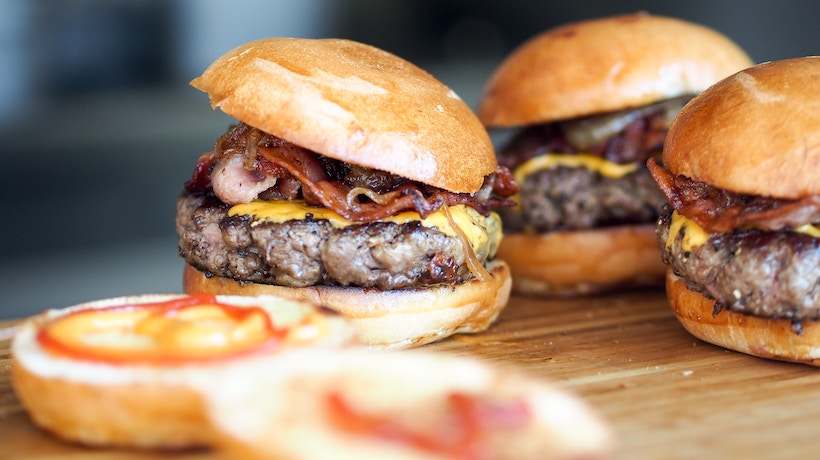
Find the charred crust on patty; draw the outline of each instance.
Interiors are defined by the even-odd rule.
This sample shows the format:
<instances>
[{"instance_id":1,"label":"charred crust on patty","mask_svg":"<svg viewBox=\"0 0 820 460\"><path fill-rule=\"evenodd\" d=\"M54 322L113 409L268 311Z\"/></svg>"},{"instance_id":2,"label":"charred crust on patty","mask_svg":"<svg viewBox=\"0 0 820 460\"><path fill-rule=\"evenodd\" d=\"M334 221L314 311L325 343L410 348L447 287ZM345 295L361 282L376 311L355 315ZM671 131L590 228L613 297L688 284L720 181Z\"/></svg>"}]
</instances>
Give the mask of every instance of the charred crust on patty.
<instances>
[{"instance_id":1,"label":"charred crust on patty","mask_svg":"<svg viewBox=\"0 0 820 460\"><path fill-rule=\"evenodd\" d=\"M711 234L706 242L687 251L681 249L685 228L668 244L671 221L672 207L667 205L662 210L657 233L658 242L663 250L663 260L671 267L675 274L684 280L688 288L714 300L716 313L724 308L762 317L786 318L796 321L820 319L820 282L811 283L806 281L816 278L816 271L820 263L820 239L804 234L787 230L777 231L763 231L755 229L741 229L726 233Z\"/></svg>"},{"instance_id":2,"label":"charred crust on patty","mask_svg":"<svg viewBox=\"0 0 820 460\"><path fill-rule=\"evenodd\" d=\"M296 287L315 285L331 285L369 287L384 289L430 286L467 281L470 275L460 241L433 228L424 227L417 221L406 223L378 222L335 228L323 219L294 220L281 223L259 222L246 215L228 216L228 209L208 197L184 192L179 197L177 227L181 229L179 250L189 263L207 273L236 280ZM476 254L483 261L492 255L483 249Z\"/></svg>"}]
</instances>

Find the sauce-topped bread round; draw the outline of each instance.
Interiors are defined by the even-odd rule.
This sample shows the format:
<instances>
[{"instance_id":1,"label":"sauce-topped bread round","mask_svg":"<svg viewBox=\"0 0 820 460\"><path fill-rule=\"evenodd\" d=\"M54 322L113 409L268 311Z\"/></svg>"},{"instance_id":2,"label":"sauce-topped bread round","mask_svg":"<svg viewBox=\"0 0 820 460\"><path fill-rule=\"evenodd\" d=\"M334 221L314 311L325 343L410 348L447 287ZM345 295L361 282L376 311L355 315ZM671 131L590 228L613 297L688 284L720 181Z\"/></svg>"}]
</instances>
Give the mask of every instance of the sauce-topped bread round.
<instances>
[{"instance_id":1,"label":"sauce-topped bread round","mask_svg":"<svg viewBox=\"0 0 820 460\"><path fill-rule=\"evenodd\" d=\"M15 392L35 424L64 439L88 445L155 448L181 448L210 445L212 434L199 397L188 384L191 379L216 377L228 363L262 355L275 355L291 347L344 347L359 344L355 330L344 318L311 304L270 297L144 295L100 300L66 308L49 310L24 322L15 333L12 344L12 382Z\"/></svg>"},{"instance_id":2,"label":"sauce-topped bread round","mask_svg":"<svg viewBox=\"0 0 820 460\"><path fill-rule=\"evenodd\" d=\"M275 360L261 359L257 362L238 363L214 382L202 382L210 415L220 435L221 452L229 458L248 459L296 458L303 459L460 459L467 458L508 459L604 459L612 456L614 436L608 424L580 398L556 385L508 367L502 368L471 358L421 350L371 351L365 349L325 350L288 351Z\"/></svg>"}]
</instances>

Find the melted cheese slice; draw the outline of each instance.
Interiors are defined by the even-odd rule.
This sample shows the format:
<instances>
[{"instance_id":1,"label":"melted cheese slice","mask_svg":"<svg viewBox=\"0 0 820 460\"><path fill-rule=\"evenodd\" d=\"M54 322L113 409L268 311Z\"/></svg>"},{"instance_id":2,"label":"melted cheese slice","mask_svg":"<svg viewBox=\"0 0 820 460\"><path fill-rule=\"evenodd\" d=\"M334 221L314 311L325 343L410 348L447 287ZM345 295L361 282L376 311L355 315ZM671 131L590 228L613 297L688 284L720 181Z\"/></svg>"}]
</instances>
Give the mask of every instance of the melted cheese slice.
<instances>
[{"instance_id":1,"label":"melted cheese slice","mask_svg":"<svg viewBox=\"0 0 820 460\"><path fill-rule=\"evenodd\" d=\"M694 248L706 243L710 235L697 223L693 220L681 215L677 211L673 211L669 234L666 243L666 249L668 253L671 249L673 242L677 240L679 234L683 231L683 237L681 243L681 250L685 252L689 252Z\"/></svg>"},{"instance_id":2,"label":"melted cheese slice","mask_svg":"<svg viewBox=\"0 0 820 460\"><path fill-rule=\"evenodd\" d=\"M254 201L250 203L235 205L229 211L229 216L246 215L250 216L256 221L276 223L282 223L292 220L305 220L309 217L314 220L325 220L335 227L340 228L361 223L348 220L331 209L310 206L301 201ZM490 255L494 255L502 236L500 217L495 212L485 217L471 207L464 205L456 205L448 208L453 219L466 236L474 252L479 252L480 248L490 248ZM450 236L457 237L456 233L443 211L439 210L430 214L424 219L415 211L405 211L379 221L400 224L418 221L425 227L434 228Z\"/></svg>"},{"instance_id":3,"label":"melted cheese slice","mask_svg":"<svg viewBox=\"0 0 820 460\"><path fill-rule=\"evenodd\" d=\"M612 178L620 178L625 176L638 170L639 162L620 164L609 161L599 157L587 154L565 154L549 153L533 157L515 168L513 175L517 183L521 184L526 177L536 172L561 166L572 168L585 168L598 173L605 177Z\"/></svg>"},{"instance_id":4,"label":"melted cheese slice","mask_svg":"<svg viewBox=\"0 0 820 460\"><path fill-rule=\"evenodd\" d=\"M669 252L673 243L683 231L683 236L681 242L681 250L685 252L689 252L693 249L705 243L709 237L709 233L705 230L696 222L674 211L672 215L672 220L668 237L666 243L666 248ZM789 230L791 231L806 234L816 238L820 238L820 228L810 224L806 224Z\"/></svg>"}]
</instances>

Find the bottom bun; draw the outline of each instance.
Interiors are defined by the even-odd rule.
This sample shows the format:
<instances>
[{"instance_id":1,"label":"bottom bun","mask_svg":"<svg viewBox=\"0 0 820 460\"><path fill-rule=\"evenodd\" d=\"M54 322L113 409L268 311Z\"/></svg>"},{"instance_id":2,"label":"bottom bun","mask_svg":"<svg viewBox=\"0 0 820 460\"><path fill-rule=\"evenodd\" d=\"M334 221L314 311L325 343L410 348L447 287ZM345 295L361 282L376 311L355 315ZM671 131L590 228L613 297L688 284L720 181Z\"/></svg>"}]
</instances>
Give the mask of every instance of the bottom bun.
<instances>
[{"instance_id":1,"label":"bottom bun","mask_svg":"<svg viewBox=\"0 0 820 460\"><path fill-rule=\"evenodd\" d=\"M183 288L186 293L210 293L228 295L273 295L318 304L336 311L351 321L358 331L361 342L373 348L386 349L398 349L414 347L433 342L457 333L473 333L485 331L495 320L508 301L512 285L509 266L497 259L486 266L491 278L485 282L474 280L456 285L445 285L421 289L403 289L387 291L351 287L315 286L296 288L236 281L231 279L208 276L186 263L183 275Z\"/></svg>"},{"instance_id":2,"label":"bottom bun","mask_svg":"<svg viewBox=\"0 0 820 460\"><path fill-rule=\"evenodd\" d=\"M528 234L522 233L506 234L499 247L498 257L504 259L510 265L513 277L513 291L518 294L537 295L568 295L591 294L624 288L662 285L666 267L662 262L660 249L656 238L654 225L639 225L580 231L554 232L543 234Z\"/></svg>"},{"instance_id":3,"label":"bottom bun","mask_svg":"<svg viewBox=\"0 0 820 460\"><path fill-rule=\"evenodd\" d=\"M275 358L237 364L216 378L202 382L201 391L216 429L221 433L220 452L224 457L247 460L268 459L336 460L387 459L423 460L451 458L525 459L611 459L614 441L610 427L586 402L558 386L507 367L502 369L477 359L421 350L376 351L360 349L342 350L293 350Z\"/></svg>"},{"instance_id":4,"label":"bottom bun","mask_svg":"<svg viewBox=\"0 0 820 460\"><path fill-rule=\"evenodd\" d=\"M213 437L208 420L202 410L199 396L187 387L173 383L154 383L100 384L68 379L54 379L29 371L24 363L13 356L12 363L15 392L24 404L34 424L65 440L91 446L135 447L157 449L178 449L207 446Z\"/></svg>"},{"instance_id":5,"label":"bottom bun","mask_svg":"<svg viewBox=\"0 0 820 460\"><path fill-rule=\"evenodd\" d=\"M687 331L699 339L732 350L763 358L802 363L820 367L820 325L815 322L802 322L802 332L795 332L791 320L780 318L767 318L752 316L724 309L715 314L715 301L687 288L684 280L674 274L669 270L666 280L666 287L669 303L679 321Z\"/></svg>"}]
</instances>

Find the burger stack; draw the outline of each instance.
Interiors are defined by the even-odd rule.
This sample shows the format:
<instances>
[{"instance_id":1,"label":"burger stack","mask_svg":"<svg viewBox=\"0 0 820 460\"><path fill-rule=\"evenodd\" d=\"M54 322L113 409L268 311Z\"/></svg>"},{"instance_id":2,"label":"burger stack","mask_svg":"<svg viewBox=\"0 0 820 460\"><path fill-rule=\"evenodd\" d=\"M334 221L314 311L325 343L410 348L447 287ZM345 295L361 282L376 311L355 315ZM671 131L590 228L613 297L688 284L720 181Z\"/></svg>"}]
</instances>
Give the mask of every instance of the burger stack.
<instances>
[{"instance_id":1,"label":"burger stack","mask_svg":"<svg viewBox=\"0 0 820 460\"><path fill-rule=\"evenodd\" d=\"M571 23L545 31L519 46L499 65L486 84L477 112L484 125L510 138L499 147L499 164L509 167L521 189L516 197L518 206L501 211L506 233L498 253L512 268L515 293L553 296L597 293L633 287L661 285L665 271L655 239L654 225L664 198L645 166L647 159L660 156L667 130L678 111L694 96L721 79L753 64L745 52L727 37L707 27L673 18L640 13Z\"/></svg>"},{"instance_id":2,"label":"burger stack","mask_svg":"<svg viewBox=\"0 0 820 460\"><path fill-rule=\"evenodd\" d=\"M671 127L661 164L650 162L651 171L667 198L658 226L658 242L669 268L665 284L670 305L685 328L707 342L762 357L820 365L820 238L820 57L804 57L764 63L741 71L708 89L685 106Z\"/></svg>"}]
</instances>

